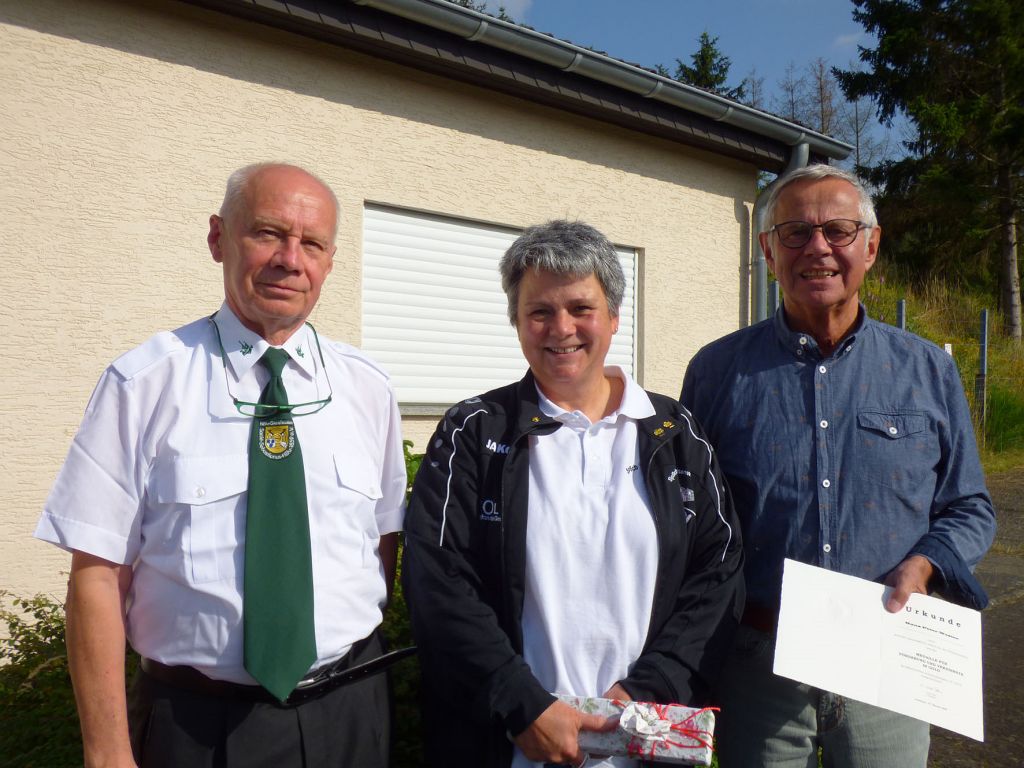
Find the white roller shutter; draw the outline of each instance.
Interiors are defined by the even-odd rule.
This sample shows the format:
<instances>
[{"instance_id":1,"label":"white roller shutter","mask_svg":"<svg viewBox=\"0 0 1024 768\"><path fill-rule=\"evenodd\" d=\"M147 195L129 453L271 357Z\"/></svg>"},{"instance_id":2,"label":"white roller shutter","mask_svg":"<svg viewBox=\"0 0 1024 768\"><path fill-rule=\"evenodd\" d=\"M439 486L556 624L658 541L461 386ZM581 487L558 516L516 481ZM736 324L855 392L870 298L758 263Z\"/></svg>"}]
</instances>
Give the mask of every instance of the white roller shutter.
<instances>
[{"instance_id":1,"label":"white roller shutter","mask_svg":"<svg viewBox=\"0 0 1024 768\"><path fill-rule=\"evenodd\" d=\"M362 310L363 320L362 349L388 369L402 405L447 405L519 379L527 368L514 329L509 325L497 262L520 231L399 209L368 205L364 209ZM616 248L628 282L620 313L620 325L607 359L633 374L635 362L635 282L637 263L635 250Z\"/></svg>"}]
</instances>

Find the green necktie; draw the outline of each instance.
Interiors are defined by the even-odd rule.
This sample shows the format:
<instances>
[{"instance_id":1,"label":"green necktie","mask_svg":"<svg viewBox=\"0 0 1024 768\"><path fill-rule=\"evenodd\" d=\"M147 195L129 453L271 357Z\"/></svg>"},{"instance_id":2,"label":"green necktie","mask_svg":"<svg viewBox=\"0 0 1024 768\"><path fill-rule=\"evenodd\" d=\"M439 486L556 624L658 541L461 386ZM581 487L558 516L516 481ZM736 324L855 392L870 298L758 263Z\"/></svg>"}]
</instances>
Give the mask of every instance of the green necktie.
<instances>
[{"instance_id":1,"label":"green necktie","mask_svg":"<svg viewBox=\"0 0 1024 768\"><path fill-rule=\"evenodd\" d=\"M244 579L244 664L247 671L265 688L283 702L317 658L313 614L313 591L309 526L302 456L291 414L286 411L261 408L252 423L250 443ZM272 374L259 399L260 405L285 405L288 401L281 374L289 356L283 349L269 348L259 362Z\"/></svg>"}]
</instances>

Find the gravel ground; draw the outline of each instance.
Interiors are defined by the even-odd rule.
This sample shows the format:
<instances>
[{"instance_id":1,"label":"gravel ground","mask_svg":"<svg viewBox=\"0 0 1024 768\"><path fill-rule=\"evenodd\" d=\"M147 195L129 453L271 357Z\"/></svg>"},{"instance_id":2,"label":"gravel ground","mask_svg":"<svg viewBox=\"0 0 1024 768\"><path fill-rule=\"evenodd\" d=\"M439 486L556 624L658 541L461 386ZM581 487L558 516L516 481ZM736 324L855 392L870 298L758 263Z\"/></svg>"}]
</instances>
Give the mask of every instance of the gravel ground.
<instances>
[{"instance_id":1,"label":"gravel ground","mask_svg":"<svg viewBox=\"0 0 1024 768\"><path fill-rule=\"evenodd\" d=\"M929 764L931 768L975 768L1024 766L1024 468L988 477L988 485L996 507L998 528L995 545L976 570L992 601L982 615L983 646L985 743L980 743L937 727L932 727L932 742Z\"/></svg>"}]
</instances>

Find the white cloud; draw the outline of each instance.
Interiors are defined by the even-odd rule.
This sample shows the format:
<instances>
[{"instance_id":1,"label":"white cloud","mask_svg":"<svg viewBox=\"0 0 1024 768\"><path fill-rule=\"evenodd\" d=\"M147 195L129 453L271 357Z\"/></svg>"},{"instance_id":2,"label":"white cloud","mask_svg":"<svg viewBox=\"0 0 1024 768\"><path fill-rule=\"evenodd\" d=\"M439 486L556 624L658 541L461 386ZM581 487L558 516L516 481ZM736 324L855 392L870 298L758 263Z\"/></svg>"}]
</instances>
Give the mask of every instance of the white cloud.
<instances>
[{"instance_id":1,"label":"white cloud","mask_svg":"<svg viewBox=\"0 0 1024 768\"><path fill-rule=\"evenodd\" d=\"M833 47L840 50L853 49L860 41L862 36L862 32L855 32L845 35L841 35L834 40Z\"/></svg>"}]
</instances>

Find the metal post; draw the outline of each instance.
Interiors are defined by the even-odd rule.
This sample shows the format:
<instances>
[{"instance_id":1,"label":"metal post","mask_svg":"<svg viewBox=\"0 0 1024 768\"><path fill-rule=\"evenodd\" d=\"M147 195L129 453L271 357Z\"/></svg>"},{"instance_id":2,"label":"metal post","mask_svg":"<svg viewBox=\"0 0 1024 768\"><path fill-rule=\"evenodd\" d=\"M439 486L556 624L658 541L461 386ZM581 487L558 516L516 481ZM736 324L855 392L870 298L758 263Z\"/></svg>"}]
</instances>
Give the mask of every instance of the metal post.
<instances>
[{"instance_id":1,"label":"metal post","mask_svg":"<svg viewBox=\"0 0 1024 768\"><path fill-rule=\"evenodd\" d=\"M773 316L779 307L780 297L780 293L779 282L772 280L769 285L768 300L768 316Z\"/></svg>"},{"instance_id":2,"label":"metal post","mask_svg":"<svg viewBox=\"0 0 1024 768\"><path fill-rule=\"evenodd\" d=\"M906 299L899 299L897 303L897 319L896 326L902 330L906 330Z\"/></svg>"},{"instance_id":3,"label":"metal post","mask_svg":"<svg viewBox=\"0 0 1024 768\"><path fill-rule=\"evenodd\" d=\"M989 326L989 315L987 309L982 309L980 320L979 355L979 371L976 376L975 383L975 411L978 424L978 437L979 443L984 444L987 406L988 330Z\"/></svg>"}]
</instances>

